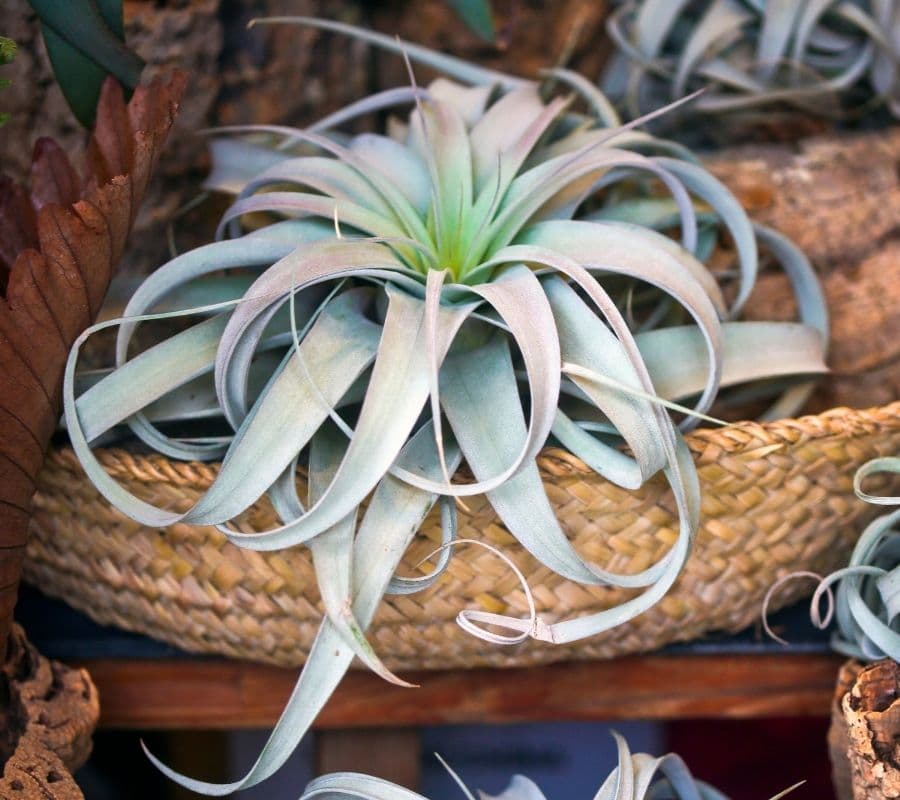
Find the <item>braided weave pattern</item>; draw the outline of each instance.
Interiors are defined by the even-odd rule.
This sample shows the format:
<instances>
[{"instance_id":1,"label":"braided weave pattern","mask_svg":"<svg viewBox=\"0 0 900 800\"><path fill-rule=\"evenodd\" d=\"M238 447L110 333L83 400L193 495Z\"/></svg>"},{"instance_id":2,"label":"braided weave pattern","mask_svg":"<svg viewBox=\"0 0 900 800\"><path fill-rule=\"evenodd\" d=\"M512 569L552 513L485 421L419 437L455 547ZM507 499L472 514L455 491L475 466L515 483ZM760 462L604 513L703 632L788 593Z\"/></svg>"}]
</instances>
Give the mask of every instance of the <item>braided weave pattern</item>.
<instances>
[{"instance_id":1,"label":"braided weave pattern","mask_svg":"<svg viewBox=\"0 0 900 800\"><path fill-rule=\"evenodd\" d=\"M757 620L765 592L777 578L795 569L828 572L844 564L861 529L879 511L853 496L853 472L868 459L900 453L900 402L865 411L837 408L820 415L763 424L742 423L690 433L687 440L697 462L703 490L703 521L692 555L676 585L658 605L626 625L585 641L563 646L528 642L515 647L491 647L461 631L453 620L462 607L527 615L526 600L513 574L497 557L479 548L459 548L445 575L430 589L412 596L386 597L369 633L376 649L392 670L526 665L557 660L598 659L645 651L717 630L736 631ZM25 578L46 592L62 598L100 622L138 631L187 649L291 666L302 664L318 628L321 612L309 551L302 547L268 554L239 549L213 528L176 525L164 530L147 529L120 514L98 495L69 449L51 453L41 477L29 539ZM595 563L620 572L638 572L661 557L677 537L674 504L664 481L655 479L635 493L603 481L575 456L550 448L538 460L555 512L580 552ZM575 585L539 565L505 530L483 497L467 499L469 513L460 511L459 536L487 540L511 556L526 575L542 617L549 621L599 611L624 601L629 590ZM109 450L99 453L105 468L131 491L158 506L185 510L215 478L217 466ZM441 543L437 515L429 519L406 555L404 573ZM270 505L259 502L238 521L242 531L260 530L277 524ZM781 606L810 591L807 582L792 582L775 602Z\"/></svg>"}]
</instances>

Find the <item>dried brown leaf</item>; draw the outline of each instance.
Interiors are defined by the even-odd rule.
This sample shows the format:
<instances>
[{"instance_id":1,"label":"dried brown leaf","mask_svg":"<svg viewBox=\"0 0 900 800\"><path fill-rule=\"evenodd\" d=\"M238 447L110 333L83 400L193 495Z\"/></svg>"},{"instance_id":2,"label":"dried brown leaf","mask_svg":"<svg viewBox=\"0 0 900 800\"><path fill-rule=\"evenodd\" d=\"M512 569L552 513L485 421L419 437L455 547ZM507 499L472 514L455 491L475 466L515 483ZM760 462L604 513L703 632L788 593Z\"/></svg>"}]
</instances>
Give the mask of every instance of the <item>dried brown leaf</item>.
<instances>
[{"instance_id":1,"label":"dried brown leaf","mask_svg":"<svg viewBox=\"0 0 900 800\"><path fill-rule=\"evenodd\" d=\"M37 210L50 203L66 206L71 205L79 199L81 192L81 180L65 153L54 140L43 136L36 142L33 154L30 179L31 187L31 200Z\"/></svg>"},{"instance_id":2,"label":"dried brown leaf","mask_svg":"<svg viewBox=\"0 0 900 800\"><path fill-rule=\"evenodd\" d=\"M126 107L120 86L110 79L104 86L98 109L96 129L89 143L86 174L80 178L65 153L52 140L40 140L34 150L30 191L0 177L0 650L7 636L16 593L35 480L60 411L60 385L68 351L75 338L93 321L100 307L163 144L174 118L187 79L183 73L139 87Z\"/></svg>"}]
</instances>

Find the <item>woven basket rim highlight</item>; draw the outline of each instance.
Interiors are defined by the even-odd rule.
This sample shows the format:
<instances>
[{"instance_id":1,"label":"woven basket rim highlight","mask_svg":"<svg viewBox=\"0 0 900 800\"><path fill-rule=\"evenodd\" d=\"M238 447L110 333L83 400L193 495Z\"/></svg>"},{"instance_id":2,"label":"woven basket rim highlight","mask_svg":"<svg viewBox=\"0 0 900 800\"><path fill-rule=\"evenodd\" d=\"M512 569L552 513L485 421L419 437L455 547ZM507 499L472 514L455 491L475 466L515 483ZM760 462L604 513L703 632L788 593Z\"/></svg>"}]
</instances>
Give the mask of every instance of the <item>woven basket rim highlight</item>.
<instances>
[{"instance_id":1,"label":"woven basket rim highlight","mask_svg":"<svg viewBox=\"0 0 900 800\"><path fill-rule=\"evenodd\" d=\"M820 413L771 421L739 421L715 428L701 428L690 431L685 437L689 448L693 453L715 444L731 454L756 455L759 448L796 443L799 438L811 440L837 435L854 435L869 431L874 426L895 424L900 428L900 400L881 406L865 409L854 409L844 406L835 407ZM219 462L183 461L172 459L155 452L141 453L120 447L96 448L95 455L111 476L118 478L128 477L146 483L164 480L179 482L212 480ZM595 471L577 456L560 447L549 446L542 449L537 458L538 467L543 477L558 477L564 475L596 475ZM52 449L47 459L81 464L70 446ZM471 474L464 465L454 477L464 482L473 480ZM304 467L300 465L298 472L305 474Z\"/></svg>"},{"instance_id":2,"label":"woven basket rim highlight","mask_svg":"<svg viewBox=\"0 0 900 800\"><path fill-rule=\"evenodd\" d=\"M386 597L369 633L375 647L391 669L516 666L560 660L604 658L649 650L718 630L735 631L757 620L762 596L775 580L793 570L829 571L843 565L861 528L879 510L854 498L853 471L870 458L900 452L900 401L868 409L834 408L820 414L762 423L745 422L694 431L687 436L704 487L703 520L692 555L676 585L653 609L606 634L563 647L530 642L511 648L491 647L461 631L453 621L460 608L471 607L524 615L525 601L514 575L492 555L473 548L457 554L439 583L418 595ZM215 528L177 525L163 531L143 528L108 505L89 482L71 448L52 451L41 477L25 568L26 578L44 591L63 598L101 622L142 632L192 651L221 654L290 666L301 664L315 634L321 613L307 547L266 554L235 547ZM546 448L537 459L555 511L584 557L620 572L637 571L666 553L675 535L674 504L664 479L655 479L634 493L607 483L575 456L558 448ZM460 517L460 537L481 537L502 548L523 570L546 620L590 613L628 599L624 590L571 584L534 561L498 522L485 498L475 497ZM99 460L113 477L158 503L181 507L192 502L215 478L216 464L172 461L158 454L137 454L121 449L98 449ZM406 571L438 541L441 534L430 522L407 555ZM253 530L270 527L275 516L260 502L241 525ZM810 592L811 584L798 580L776 598L776 608Z\"/></svg>"}]
</instances>

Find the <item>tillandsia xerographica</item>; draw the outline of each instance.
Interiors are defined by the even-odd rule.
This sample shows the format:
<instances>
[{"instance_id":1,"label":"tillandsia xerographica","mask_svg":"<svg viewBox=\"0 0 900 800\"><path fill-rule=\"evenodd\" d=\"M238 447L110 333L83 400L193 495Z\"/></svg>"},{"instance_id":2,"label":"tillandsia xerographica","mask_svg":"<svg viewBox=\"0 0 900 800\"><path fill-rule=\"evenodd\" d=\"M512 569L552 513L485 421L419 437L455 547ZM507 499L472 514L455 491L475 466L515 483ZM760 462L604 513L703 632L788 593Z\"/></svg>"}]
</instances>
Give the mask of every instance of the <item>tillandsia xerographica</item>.
<instances>
[{"instance_id":1,"label":"tillandsia xerographica","mask_svg":"<svg viewBox=\"0 0 900 800\"><path fill-rule=\"evenodd\" d=\"M766 616L768 601L777 589L787 581L798 577L811 578L819 583L811 601L810 616L813 624L820 629L828 628L833 618L838 626L831 639L832 648L848 657L866 661L888 658L900 662L900 528L900 508L872 521L861 534L847 566L824 577L812 572L791 573L774 584L767 595L763 608L763 624L771 637L788 644L769 628ZM855 492L861 500L878 505L900 506L900 496L881 496L868 494L863 489L863 481L877 474L900 475L900 457L883 457L868 462L857 471L854 481Z\"/></svg>"},{"instance_id":2,"label":"tillandsia xerographica","mask_svg":"<svg viewBox=\"0 0 900 800\"><path fill-rule=\"evenodd\" d=\"M594 800L727 800L726 796L705 782L695 779L681 757L673 753L658 757L643 753L632 754L625 739L613 731L617 747L618 765L606 778L594 796ZM309 800L322 797L341 797L350 800L427 800L422 795L387 781L363 774L345 772L325 775L314 780L307 786L300 800ZM478 793L482 800L546 800L545 795L532 780L516 774L502 793L496 796ZM447 767L466 800L475 800L474 796L459 777ZM799 786L801 782L781 792L770 800L778 800Z\"/></svg>"},{"instance_id":3,"label":"tillandsia xerographica","mask_svg":"<svg viewBox=\"0 0 900 800\"><path fill-rule=\"evenodd\" d=\"M612 97L624 96L631 112L677 99L699 87L712 88L690 108L693 112L720 113L784 104L819 113L841 113L839 101L852 98L852 91L863 83L867 109L885 103L893 115L900 116L900 3L890 0L684 0L625 0L609 19L608 30L619 51L604 77L603 86Z\"/></svg>"},{"instance_id":4,"label":"tillandsia xerographica","mask_svg":"<svg viewBox=\"0 0 900 800\"><path fill-rule=\"evenodd\" d=\"M217 786L165 772L194 790L219 795L260 782L283 764L355 657L392 681L364 634L385 592L408 593L431 585L448 565L459 501L484 493L509 531L544 565L574 582L634 588L633 597L616 608L570 620L526 619L471 610L460 612L461 625L495 643L570 642L624 623L654 605L673 585L689 553L701 510L697 474L681 433L707 415L720 387L764 378L773 416L792 415L808 396L810 376L823 372L827 319L816 277L801 252L774 231L753 228L736 199L683 149L620 125L607 101L586 79L561 69L551 73L568 94L544 99L539 85L335 22L295 19L369 40L435 67L453 79L377 93L305 129L268 126L233 129L214 142L210 187L238 194L219 226L218 241L178 256L151 275L130 300L119 323L116 369L83 392L75 391L79 341L69 360L64 395L71 443L90 477L108 501L142 524L161 527L180 522L217 526L237 546L263 551L307 544L327 613L291 699L260 759L241 782ZM660 471L669 479L681 522L668 555L637 574L617 574L578 555L555 516L535 460L548 440L559 442L612 482L635 489ZM100 467L90 443L122 422L150 447L175 458L223 459L218 477L199 501L187 511L158 508L127 492ZM735 322L755 283L758 239L792 277L801 323ZM392 577L405 551L433 505L439 502L445 547L433 572L416 578ZM201 322L129 359L129 345L140 321L206 313ZM223 440L167 437L158 422L210 416L222 416L234 432ZM348 135L339 128L360 115L400 106L412 107L407 118L388 122L388 134ZM284 523L268 532L242 532L230 523L265 494ZM733 242L738 269L717 276L704 265L722 228ZM309 472L309 498L300 498L294 476L301 455ZM476 480L455 484L451 478L464 458ZM691 404L677 425L666 408L680 400ZM161 302L193 308L154 313ZM653 228L680 230L680 243Z\"/></svg>"}]
</instances>

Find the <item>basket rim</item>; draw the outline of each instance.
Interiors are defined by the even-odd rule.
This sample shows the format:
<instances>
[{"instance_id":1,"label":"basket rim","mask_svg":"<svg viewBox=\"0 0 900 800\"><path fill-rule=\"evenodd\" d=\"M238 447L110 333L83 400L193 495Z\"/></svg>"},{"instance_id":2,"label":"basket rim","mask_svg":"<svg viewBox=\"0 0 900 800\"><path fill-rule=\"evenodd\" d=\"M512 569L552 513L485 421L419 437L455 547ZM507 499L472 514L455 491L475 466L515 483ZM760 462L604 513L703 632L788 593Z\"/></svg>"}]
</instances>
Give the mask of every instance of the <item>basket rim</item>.
<instances>
[{"instance_id":1,"label":"basket rim","mask_svg":"<svg viewBox=\"0 0 900 800\"><path fill-rule=\"evenodd\" d=\"M835 407L820 413L765 422L739 421L722 427L697 429L686 434L687 445L693 453L727 453L740 456L760 456L784 446L828 437L866 435L881 429L900 428L900 399L886 405L862 409ZM219 462L182 461L169 458L159 453L136 453L119 447L95 449L95 455L112 477L126 477L152 483L160 481L183 483L211 482L215 479ZM592 475L596 472L577 456L560 447L545 447L536 459L541 473L549 477ZM67 445L52 450L46 459L61 467L81 469L80 462L71 447ZM457 476L463 481L472 479L464 467Z\"/></svg>"}]
</instances>

